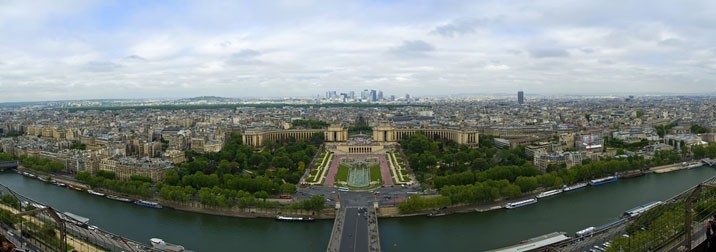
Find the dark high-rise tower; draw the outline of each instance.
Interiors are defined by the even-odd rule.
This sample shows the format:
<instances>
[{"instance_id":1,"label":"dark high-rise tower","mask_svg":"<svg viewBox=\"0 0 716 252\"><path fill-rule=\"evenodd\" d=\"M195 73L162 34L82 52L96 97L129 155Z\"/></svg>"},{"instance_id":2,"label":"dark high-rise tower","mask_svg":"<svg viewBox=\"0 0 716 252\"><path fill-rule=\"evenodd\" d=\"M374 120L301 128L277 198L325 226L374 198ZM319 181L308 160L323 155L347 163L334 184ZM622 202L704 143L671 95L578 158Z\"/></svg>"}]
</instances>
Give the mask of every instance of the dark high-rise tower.
<instances>
[{"instance_id":1,"label":"dark high-rise tower","mask_svg":"<svg viewBox=\"0 0 716 252\"><path fill-rule=\"evenodd\" d=\"M518 91L517 95L518 100L518 104L522 105L524 102L524 95L523 91Z\"/></svg>"}]
</instances>

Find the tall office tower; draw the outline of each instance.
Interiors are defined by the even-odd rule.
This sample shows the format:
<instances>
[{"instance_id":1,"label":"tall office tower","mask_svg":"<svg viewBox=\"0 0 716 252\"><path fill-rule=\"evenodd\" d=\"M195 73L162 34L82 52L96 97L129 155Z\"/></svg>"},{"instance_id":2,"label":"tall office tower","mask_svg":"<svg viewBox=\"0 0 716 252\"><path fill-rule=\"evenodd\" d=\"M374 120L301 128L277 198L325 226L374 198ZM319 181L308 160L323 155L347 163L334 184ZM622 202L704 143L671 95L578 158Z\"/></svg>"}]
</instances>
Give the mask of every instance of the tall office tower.
<instances>
[{"instance_id":1,"label":"tall office tower","mask_svg":"<svg viewBox=\"0 0 716 252\"><path fill-rule=\"evenodd\" d=\"M362 100L366 100L368 99L370 94L369 90L365 89L361 92L361 98Z\"/></svg>"},{"instance_id":2,"label":"tall office tower","mask_svg":"<svg viewBox=\"0 0 716 252\"><path fill-rule=\"evenodd\" d=\"M384 99L383 95L383 91L379 90L377 95L377 99L379 100L383 100Z\"/></svg>"},{"instance_id":3,"label":"tall office tower","mask_svg":"<svg viewBox=\"0 0 716 252\"><path fill-rule=\"evenodd\" d=\"M377 94L376 90L370 90L370 100L373 102L377 101Z\"/></svg>"},{"instance_id":4,"label":"tall office tower","mask_svg":"<svg viewBox=\"0 0 716 252\"><path fill-rule=\"evenodd\" d=\"M524 105L524 95L523 91L518 91L518 104L522 105L523 103Z\"/></svg>"},{"instance_id":5,"label":"tall office tower","mask_svg":"<svg viewBox=\"0 0 716 252\"><path fill-rule=\"evenodd\" d=\"M355 91L350 91L349 94L349 98L351 99L355 99Z\"/></svg>"}]
</instances>

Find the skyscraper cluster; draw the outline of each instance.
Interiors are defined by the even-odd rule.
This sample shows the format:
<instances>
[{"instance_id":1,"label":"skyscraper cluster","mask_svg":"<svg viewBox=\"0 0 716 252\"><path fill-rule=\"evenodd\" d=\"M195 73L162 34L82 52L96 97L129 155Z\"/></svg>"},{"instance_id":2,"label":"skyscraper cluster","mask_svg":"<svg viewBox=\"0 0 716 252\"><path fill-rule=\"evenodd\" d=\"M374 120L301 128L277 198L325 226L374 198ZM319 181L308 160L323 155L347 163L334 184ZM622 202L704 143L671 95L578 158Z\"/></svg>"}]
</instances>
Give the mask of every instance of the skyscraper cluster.
<instances>
[{"instance_id":1,"label":"skyscraper cluster","mask_svg":"<svg viewBox=\"0 0 716 252\"><path fill-rule=\"evenodd\" d=\"M354 91L338 93L338 91L327 91L325 95L325 99L336 100L341 100L344 102L350 101L363 102L375 102L388 100L393 101L395 100L395 96L391 95L387 100L382 90L365 89L360 92L360 96L356 96L356 92ZM410 96L406 94L406 98Z\"/></svg>"}]
</instances>

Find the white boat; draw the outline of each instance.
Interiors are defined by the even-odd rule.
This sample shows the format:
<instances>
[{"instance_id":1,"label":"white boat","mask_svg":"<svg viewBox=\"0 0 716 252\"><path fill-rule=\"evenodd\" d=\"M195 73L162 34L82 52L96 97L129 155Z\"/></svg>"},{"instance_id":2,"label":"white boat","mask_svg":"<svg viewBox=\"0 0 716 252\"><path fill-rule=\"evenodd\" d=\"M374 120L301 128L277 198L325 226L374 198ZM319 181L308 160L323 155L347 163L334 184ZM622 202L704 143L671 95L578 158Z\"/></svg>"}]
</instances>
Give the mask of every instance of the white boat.
<instances>
[{"instance_id":1,"label":"white boat","mask_svg":"<svg viewBox=\"0 0 716 252\"><path fill-rule=\"evenodd\" d=\"M127 198L120 197L112 195L107 195L106 197L110 199L124 202L132 202L132 200Z\"/></svg>"},{"instance_id":2,"label":"white boat","mask_svg":"<svg viewBox=\"0 0 716 252\"><path fill-rule=\"evenodd\" d=\"M282 216L280 215L276 217L277 222L278 221L314 221L314 219L310 217L292 217Z\"/></svg>"},{"instance_id":3,"label":"white boat","mask_svg":"<svg viewBox=\"0 0 716 252\"><path fill-rule=\"evenodd\" d=\"M624 213L625 218L626 217L635 217L653 208L662 204L664 202L660 201L654 201L629 210Z\"/></svg>"},{"instance_id":4,"label":"white boat","mask_svg":"<svg viewBox=\"0 0 716 252\"><path fill-rule=\"evenodd\" d=\"M552 190L543 192L538 195L537 196L538 200L539 199L551 196L556 195L562 192L562 189L555 189L557 190Z\"/></svg>"},{"instance_id":5,"label":"white boat","mask_svg":"<svg viewBox=\"0 0 716 252\"><path fill-rule=\"evenodd\" d=\"M588 227L588 228L578 231L575 233L577 237L583 237L588 236L594 233L595 229L595 227Z\"/></svg>"},{"instance_id":6,"label":"white boat","mask_svg":"<svg viewBox=\"0 0 716 252\"><path fill-rule=\"evenodd\" d=\"M563 192L566 192L575 190L583 188L587 186L589 184L585 183L579 183L574 185L566 187L563 190Z\"/></svg>"},{"instance_id":7,"label":"white boat","mask_svg":"<svg viewBox=\"0 0 716 252\"><path fill-rule=\"evenodd\" d=\"M157 238L151 238L150 241L152 248L156 249L160 251L165 251L178 252L183 251L185 250L184 246L167 243L161 239Z\"/></svg>"},{"instance_id":8,"label":"white boat","mask_svg":"<svg viewBox=\"0 0 716 252\"><path fill-rule=\"evenodd\" d=\"M105 196L105 194L91 190L87 190L88 193L98 196L103 197Z\"/></svg>"},{"instance_id":9,"label":"white boat","mask_svg":"<svg viewBox=\"0 0 716 252\"><path fill-rule=\"evenodd\" d=\"M691 169L703 166L703 164L701 163L693 163L695 164L691 164L687 166L687 169Z\"/></svg>"},{"instance_id":10,"label":"white boat","mask_svg":"<svg viewBox=\"0 0 716 252\"><path fill-rule=\"evenodd\" d=\"M510 203L506 204L504 208L511 209L528 205L534 204L538 202L536 198L532 198L526 200Z\"/></svg>"},{"instance_id":11,"label":"white boat","mask_svg":"<svg viewBox=\"0 0 716 252\"><path fill-rule=\"evenodd\" d=\"M499 249L487 251L490 252L513 252L536 251L542 251L544 247L569 240L571 239L562 232L556 232L540 236L523 241L515 245Z\"/></svg>"},{"instance_id":12,"label":"white boat","mask_svg":"<svg viewBox=\"0 0 716 252\"><path fill-rule=\"evenodd\" d=\"M91 220L88 218L84 217L68 212L63 212L64 215L78 222L86 224Z\"/></svg>"}]
</instances>

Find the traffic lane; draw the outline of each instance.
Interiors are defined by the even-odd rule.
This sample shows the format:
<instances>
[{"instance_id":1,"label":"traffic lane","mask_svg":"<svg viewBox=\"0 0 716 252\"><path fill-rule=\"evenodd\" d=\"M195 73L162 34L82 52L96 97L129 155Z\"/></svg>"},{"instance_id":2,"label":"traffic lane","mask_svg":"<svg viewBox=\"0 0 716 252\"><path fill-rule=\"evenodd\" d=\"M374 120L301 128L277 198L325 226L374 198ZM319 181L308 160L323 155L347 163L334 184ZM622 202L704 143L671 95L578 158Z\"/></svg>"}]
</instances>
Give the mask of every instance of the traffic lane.
<instances>
[{"instance_id":1,"label":"traffic lane","mask_svg":"<svg viewBox=\"0 0 716 252\"><path fill-rule=\"evenodd\" d=\"M366 212L367 212L365 208L346 208L346 216L344 222L343 231L341 239L340 252L359 252L368 251L368 247L369 243L368 238L368 229Z\"/></svg>"},{"instance_id":2,"label":"traffic lane","mask_svg":"<svg viewBox=\"0 0 716 252\"><path fill-rule=\"evenodd\" d=\"M355 251L368 251L369 241L368 236L368 232L367 209L363 208L359 210L359 215L355 217L357 218L356 222L357 230L356 228Z\"/></svg>"},{"instance_id":3,"label":"traffic lane","mask_svg":"<svg viewBox=\"0 0 716 252\"><path fill-rule=\"evenodd\" d=\"M348 208L346 210L343 228L341 236L341 242L339 251L343 252L356 251L354 246L355 242L355 235L357 227L357 218L355 218L358 212L356 208Z\"/></svg>"}]
</instances>

